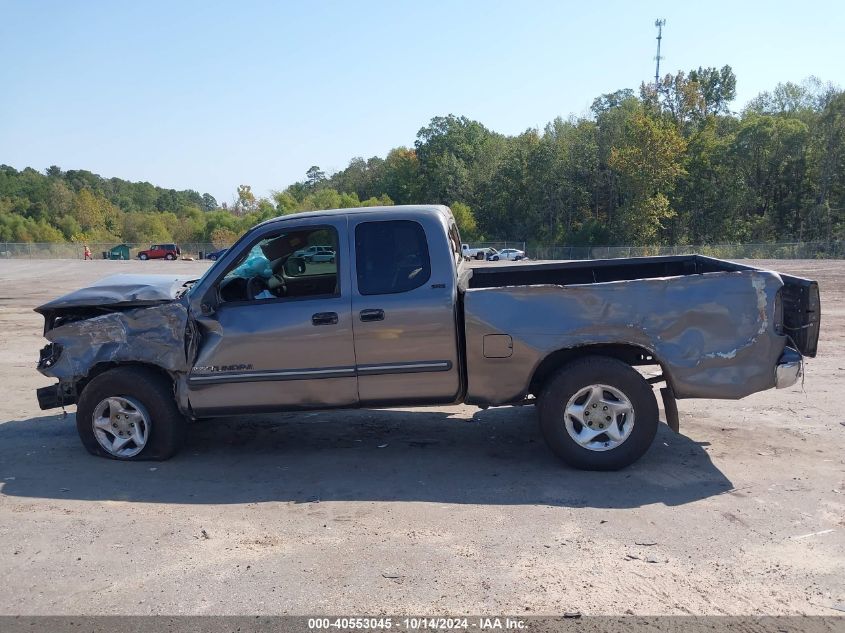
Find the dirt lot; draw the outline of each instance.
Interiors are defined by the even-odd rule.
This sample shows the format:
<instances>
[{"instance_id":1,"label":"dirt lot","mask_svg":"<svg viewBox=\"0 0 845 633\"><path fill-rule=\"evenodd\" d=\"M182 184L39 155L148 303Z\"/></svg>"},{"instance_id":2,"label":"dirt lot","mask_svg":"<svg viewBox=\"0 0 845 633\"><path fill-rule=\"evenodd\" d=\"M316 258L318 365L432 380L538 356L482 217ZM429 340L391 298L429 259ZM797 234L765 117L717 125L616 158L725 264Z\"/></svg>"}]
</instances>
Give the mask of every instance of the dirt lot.
<instances>
[{"instance_id":1,"label":"dirt lot","mask_svg":"<svg viewBox=\"0 0 845 633\"><path fill-rule=\"evenodd\" d=\"M1 261L0 266L0 382L4 386L0 418L0 614L126 614L505 613L534 614L578 610L585 614L838 614L830 606L845 603L845 432L842 396L845 367L845 262L787 261L762 264L821 281L824 318L819 358L809 362L804 386L758 394L741 401L680 401L682 436L673 435L663 424L653 447L642 461L620 473L581 473L562 467L543 445L532 407L480 410L470 407L293 414L222 420L194 427L188 448L175 459L162 463L121 463L89 457L77 440L72 411L67 417L37 410L34 389L51 382L34 370L43 327L34 305L116 271L203 271L199 262Z\"/></svg>"}]
</instances>

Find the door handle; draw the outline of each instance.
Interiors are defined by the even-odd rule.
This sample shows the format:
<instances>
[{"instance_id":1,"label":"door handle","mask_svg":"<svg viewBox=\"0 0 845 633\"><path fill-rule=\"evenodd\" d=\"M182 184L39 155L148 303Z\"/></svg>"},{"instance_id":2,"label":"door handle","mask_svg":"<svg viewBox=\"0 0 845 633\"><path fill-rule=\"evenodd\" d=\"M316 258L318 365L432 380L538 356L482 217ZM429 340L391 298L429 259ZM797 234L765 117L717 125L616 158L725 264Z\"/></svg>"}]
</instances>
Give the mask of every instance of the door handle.
<instances>
[{"instance_id":1,"label":"door handle","mask_svg":"<svg viewBox=\"0 0 845 633\"><path fill-rule=\"evenodd\" d=\"M335 312L324 312L320 313L316 313L312 315L312 324L316 326L321 325L330 325L338 323L338 314Z\"/></svg>"},{"instance_id":2,"label":"door handle","mask_svg":"<svg viewBox=\"0 0 845 633\"><path fill-rule=\"evenodd\" d=\"M366 322L383 321L385 317L384 309L366 309L360 311L359 315L361 322Z\"/></svg>"}]
</instances>

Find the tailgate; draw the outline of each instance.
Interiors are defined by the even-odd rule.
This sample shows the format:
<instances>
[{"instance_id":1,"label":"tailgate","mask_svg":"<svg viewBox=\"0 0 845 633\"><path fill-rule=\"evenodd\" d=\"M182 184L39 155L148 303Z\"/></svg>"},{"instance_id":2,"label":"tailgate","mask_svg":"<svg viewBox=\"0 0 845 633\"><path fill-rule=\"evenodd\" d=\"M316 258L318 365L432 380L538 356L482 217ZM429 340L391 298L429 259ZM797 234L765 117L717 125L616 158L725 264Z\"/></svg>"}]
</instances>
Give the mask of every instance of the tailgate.
<instances>
[{"instance_id":1,"label":"tailgate","mask_svg":"<svg viewBox=\"0 0 845 633\"><path fill-rule=\"evenodd\" d=\"M797 349L807 357L816 357L820 326L820 301L819 290L817 282L787 275L781 274L784 285L781 292L783 307L783 324L784 332L789 335Z\"/></svg>"}]
</instances>

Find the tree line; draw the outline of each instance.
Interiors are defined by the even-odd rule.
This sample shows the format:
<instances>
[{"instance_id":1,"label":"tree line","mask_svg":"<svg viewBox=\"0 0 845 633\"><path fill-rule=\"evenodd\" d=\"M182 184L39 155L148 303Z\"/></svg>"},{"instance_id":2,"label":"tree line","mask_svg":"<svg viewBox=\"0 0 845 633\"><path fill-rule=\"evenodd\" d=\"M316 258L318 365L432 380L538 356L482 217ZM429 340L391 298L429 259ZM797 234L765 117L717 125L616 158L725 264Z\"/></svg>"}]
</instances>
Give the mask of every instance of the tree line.
<instances>
[{"instance_id":1,"label":"tree line","mask_svg":"<svg viewBox=\"0 0 845 633\"><path fill-rule=\"evenodd\" d=\"M529 129L516 136L502 135L473 120L453 115L435 117L418 132L414 146L393 148L385 157L353 158L346 168L330 175L313 165L303 179L265 198L255 196L248 185L240 186L232 202L219 205L210 194L167 189L53 167L44 172L0 166L0 241L212 241L223 245L260 220L297 211L368 205L438 203L451 205L465 239L506 239L546 244L587 245L671 245L843 239L845 231L845 92L811 77L799 84L785 82L751 100L739 113L730 110L736 94L736 78L730 66L667 74L658 82L597 96L587 115L556 119L541 129Z\"/></svg>"}]
</instances>

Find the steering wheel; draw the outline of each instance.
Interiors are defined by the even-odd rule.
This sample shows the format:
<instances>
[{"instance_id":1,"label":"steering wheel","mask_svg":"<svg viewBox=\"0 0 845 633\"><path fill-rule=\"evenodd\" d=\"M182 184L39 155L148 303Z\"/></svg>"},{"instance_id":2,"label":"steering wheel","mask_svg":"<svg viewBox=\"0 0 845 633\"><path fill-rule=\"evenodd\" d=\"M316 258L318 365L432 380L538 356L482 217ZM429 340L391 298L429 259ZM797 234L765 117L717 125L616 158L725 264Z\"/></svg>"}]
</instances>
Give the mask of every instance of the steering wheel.
<instances>
[{"instance_id":1,"label":"steering wheel","mask_svg":"<svg viewBox=\"0 0 845 633\"><path fill-rule=\"evenodd\" d=\"M248 279L246 286L246 290L247 300L251 301L255 300L257 296L266 289L267 285L264 279L259 276L255 276Z\"/></svg>"},{"instance_id":2,"label":"steering wheel","mask_svg":"<svg viewBox=\"0 0 845 633\"><path fill-rule=\"evenodd\" d=\"M277 273L267 280L266 285L268 290L277 297L282 298L286 296L287 290L285 281L282 275Z\"/></svg>"}]
</instances>

